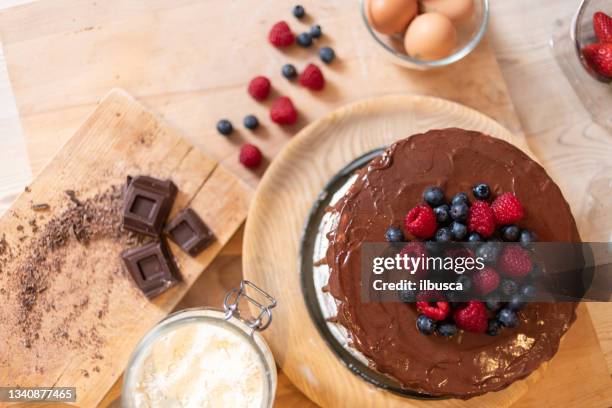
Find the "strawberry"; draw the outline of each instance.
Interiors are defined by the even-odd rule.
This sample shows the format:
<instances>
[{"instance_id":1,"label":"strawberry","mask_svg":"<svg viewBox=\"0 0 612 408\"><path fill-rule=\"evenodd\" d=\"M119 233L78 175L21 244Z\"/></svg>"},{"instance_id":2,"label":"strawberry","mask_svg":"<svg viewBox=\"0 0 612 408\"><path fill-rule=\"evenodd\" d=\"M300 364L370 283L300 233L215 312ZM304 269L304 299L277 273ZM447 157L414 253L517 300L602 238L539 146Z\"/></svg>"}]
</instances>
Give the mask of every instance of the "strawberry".
<instances>
[{"instance_id":1,"label":"strawberry","mask_svg":"<svg viewBox=\"0 0 612 408\"><path fill-rule=\"evenodd\" d=\"M519 200L513 193L507 192L497 197L492 203L491 208L494 214L495 222L499 225L507 225L516 223L522 219L524 215L524 210Z\"/></svg>"},{"instance_id":2,"label":"strawberry","mask_svg":"<svg viewBox=\"0 0 612 408\"><path fill-rule=\"evenodd\" d=\"M290 98L284 96L280 97L274 101L270 109L270 117L272 121L278 124L285 125L289 125L294 124L297 120L297 112Z\"/></svg>"},{"instance_id":3,"label":"strawberry","mask_svg":"<svg viewBox=\"0 0 612 408\"><path fill-rule=\"evenodd\" d=\"M325 85L325 80L323 75L319 67L312 63L307 65L303 72L300 74L299 81L301 85L309 89L314 91L318 91L323 89Z\"/></svg>"},{"instance_id":4,"label":"strawberry","mask_svg":"<svg viewBox=\"0 0 612 408\"><path fill-rule=\"evenodd\" d=\"M427 251L425 246L422 242L414 241L406 244L406 246L399 252L399 256L402 258L406 255L410 258L422 257L427 255ZM412 275L415 279L420 279L424 278L427 274L427 270L423 267L419 267Z\"/></svg>"},{"instance_id":5,"label":"strawberry","mask_svg":"<svg viewBox=\"0 0 612 408\"><path fill-rule=\"evenodd\" d=\"M529 252L518 245L510 245L505 248L500 257L497 263L498 268L504 276L515 278L520 278L525 276L530 273L533 268L533 264L530 257Z\"/></svg>"},{"instance_id":6,"label":"strawberry","mask_svg":"<svg viewBox=\"0 0 612 408\"><path fill-rule=\"evenodd\" d=\"M469 211L468 218L468 230L471 232L476 232L484 237L489 237L495 232L495 220L493 211L487 202L478 200L474 202Z\"/></svg>"},{"instance_id":7,"label":"strawberry","mask_svg":"<svg viewBox=\"0 0 612 408\"><path fill-rule=\"evenodd\" d=\"M597 73L608 78L612 78L612 43L597 43L595 44L587 45L582 50L583 57L589 66Z\"/></svg>"},{"instance_id":8,"label":"strawberry","mask_svg":"<svg viewBox=\"0 0 612 408\"><path fill-rule=\"evenodd\" d=\"M250 81L248 88L248 92L255 100L259 101L263 101L269 96L271 88L271 84L269 79L264 76L257 76Z\"/></svg>"},{"instance_id":9,"label":"strawberry","mask_svg":"<svg viewBox=\"0 0 612 408\"><path fill-rule=\"evenodd\" d=\"M437 225L436 222L436 217L431 207L424 205L420 205L410 210L406 216L404 221L406 229L414 236L421 239L426 239L431 237L435 234Z\"/></svg>"},{"instance_id":10,"label":"strawberry","mask_svg":"<svg viewBox=\"0 0 612 408\"><path fill-rule=\"evenodd\" d=\"M450 306L448 302L444 301L432 302L432 303L425 301L417 301L416 304L417 310L421 313L434 320L440 321L445 319L448 315L450 311Z\"/></svg>"},{"instance_id":11,"label":"strawberry","mask_svg":"<svg viewBox=\"0 0 612 408\"><path fill-rule=\"evenodd\" d=\"M276 47L287 47L293 44L295 39L294 35L288 25L285 21L280 21L273 25L268 35L268 39L270 43Z\"/></svg>"},{"instance_id":12,"label":"strawberry","mask_svg":"<svg viewBox=\"0 0 612 408\"><path fill-rule=\"evenodd\" d=\"M246 143L242 146L240 150L239 159L240 163L242 163L245 167L249 168L253 168L257 167L261 164L262 158L262 154L260 150L254 145Z\"/></svg>"},{"instance_id":13,"label":"strawberry","mask_svg":"<svg viewBox=\"0 0 612 408\"><path fill-rule=\"evenodd\" d=\"M466 307L456 310L453 315L454 320L458 327L470 332L482 333L486 332L488 325L488 319L485 306L482 302L476 301L469 301Z\"/></svg>"},{"instance_id":14,"label":"strawberry","mask_svg":"<svg viewBox=\"0 0 612 408\"><path fill-rule=\"evenodd\" d=\"M485 267L478 271L473 274L472 279L476 293L480 295L486 295L490 293L495 290L499 286L500 280L499 274L491 267Z\"/></svg>"},{"instance_id":15,"label":"strawberry","mask_svg":"<svg viewBox=\"0 0 612 408\"><path fill-rule=\"evenodd\" d=\"M596 12L593 17L593 24L595 33L600 42L607 43L612 43L612 18L605 13L601 12Z\"/></svg>"}]
</instances>

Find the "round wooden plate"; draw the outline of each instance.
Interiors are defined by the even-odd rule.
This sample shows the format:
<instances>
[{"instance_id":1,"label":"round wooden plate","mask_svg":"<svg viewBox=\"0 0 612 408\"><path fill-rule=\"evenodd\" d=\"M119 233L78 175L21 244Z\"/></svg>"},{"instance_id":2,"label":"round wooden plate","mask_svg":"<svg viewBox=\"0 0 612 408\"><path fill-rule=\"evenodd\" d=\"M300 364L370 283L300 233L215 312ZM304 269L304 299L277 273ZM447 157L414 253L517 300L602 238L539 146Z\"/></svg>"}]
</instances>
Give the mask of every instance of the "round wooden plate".
<instances>
[{"instance_id":1,"label":"round wooden plate","mask_svg":"<svg viewBox=\"0 0 612 408\"><path fill-rule=\"evenodd\" d=\"M456 127L479 131L512 143L533 157L524 140L515 136L496 122L480 113L461 105L438 98L408 95L393 95L362 101L349 105L331 113L304 128L279 154L266 171L252 203L246 225L243 252L243 275L276 297L279 305L273 310L274 321L264 334L280 367L298 388L317 404L326 407L394 407L398 406L421 407L509 406L527 391L527 381L518 381L504 391L491 393L465 401L456 399L434 400L409 399L380 389L363 380L346 367L327 345L312 322L302 294L299 263L301 238L307 217L317 197L329 180L348 163L366 153L413 134L437 128ZM528 378L530 383L539 374L535 373Z\"/></svg>"}]
</instances>

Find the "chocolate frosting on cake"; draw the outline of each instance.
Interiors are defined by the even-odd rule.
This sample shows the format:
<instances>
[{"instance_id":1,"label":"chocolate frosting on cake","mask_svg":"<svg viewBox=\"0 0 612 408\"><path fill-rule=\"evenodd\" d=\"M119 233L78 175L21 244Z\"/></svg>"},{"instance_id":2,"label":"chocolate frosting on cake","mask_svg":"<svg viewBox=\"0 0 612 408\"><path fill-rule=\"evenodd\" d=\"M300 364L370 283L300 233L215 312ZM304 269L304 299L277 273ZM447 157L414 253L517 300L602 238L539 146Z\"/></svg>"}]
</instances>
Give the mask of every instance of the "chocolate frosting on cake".
<instances>
[{"instance_id":1,"label":"chocolate frosting on cake","mask_svg":"<svg viewBox=\"0 0 612 408\"><path fill-rule=\"evenodd\" d=\"M443 129L412 136L393 145L357 173L358 177L347 193L332 209L337 216L338 224L328 235L327 263L330 268L329 290L339 303L337 321L349 331L353 346L368 358L373 368L394 378L406 388L431 395L465 398L505 388L513 382L527 376L556 353L561 338L575 319L575 303L531 303L519 313L520 323L516 329L505 329L496 337L462 331L451 338L421 335L416 328L417 312L415 306L398 302L362 302L361 295L360 246L365 242L383 242L386 229L392 225L402 225L405 214L413 207L422 202L422 194L426 187L434 185L442 187L448 198L461 191L470 191L474 183L483 182L490 184L493 193L514 192L523 204L527 213L520 225L536 231L540 241L559 242L580 242L579 233L569 207L559 189L542 167L517 148L504 141L476 132L459 129Z\"/></svg>"}]
</instances>

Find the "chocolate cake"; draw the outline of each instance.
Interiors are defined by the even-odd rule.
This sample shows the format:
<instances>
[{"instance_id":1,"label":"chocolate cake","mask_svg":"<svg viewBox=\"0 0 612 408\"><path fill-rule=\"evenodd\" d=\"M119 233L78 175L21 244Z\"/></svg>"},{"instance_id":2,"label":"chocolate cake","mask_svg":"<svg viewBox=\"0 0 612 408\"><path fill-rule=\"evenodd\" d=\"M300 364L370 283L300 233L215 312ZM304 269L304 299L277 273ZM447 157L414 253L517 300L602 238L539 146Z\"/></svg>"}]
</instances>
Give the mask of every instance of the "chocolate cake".
<instances>
[{"instance_id":1,"label":"chocolate cake","mask_svg":"<svg viewBox=\"0 0 612 408\"><path fill-rule=\"evenodd\" d=\"M389 225L401 225L405 216L412 207L422 201L423 191L429 186L439 186L449 195L470 190L477 181L487 183L494 194L512 192L521 198L525 208L524 225L537 233L541 242L580 242L580 237L570 209L561 192L542 167L509 143L477 132L453 128L415 135L394 144L358 172L348 191L331 209L335 219L334 228L327 234L328 244L326 259L330 274L328 287L337 304L338 312L334 320L348 331L352 347L363 355L374 369L393 378L407 389L435 396L466 398L502 389L527 376L556 353L562 336L575 320L575 303L531 303L518 313L520 323L518 327L505 330L496 337L463 331L453 337L427 336L420 334L415 324L418 313L414 307L401 302L363 302L361 296L360 245L366 242L382 242Z\"/></svg>"}]
</instances>

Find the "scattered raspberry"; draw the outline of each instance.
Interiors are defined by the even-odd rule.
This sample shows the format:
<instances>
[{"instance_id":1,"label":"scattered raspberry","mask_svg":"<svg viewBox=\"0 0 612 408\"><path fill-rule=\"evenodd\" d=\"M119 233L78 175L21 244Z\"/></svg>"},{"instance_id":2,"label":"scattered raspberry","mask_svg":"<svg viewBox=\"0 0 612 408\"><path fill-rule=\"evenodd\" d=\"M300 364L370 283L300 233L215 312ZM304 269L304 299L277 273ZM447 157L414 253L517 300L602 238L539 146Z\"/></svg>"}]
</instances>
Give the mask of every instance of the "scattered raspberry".
<instances>
[{"instance_id":1,"label":"scattered raspberry","mask_svg":"<svg viewBox=\"0 0 612 408\"><path fill-rule=\"evenodd\" d=\"M504 275L508 277L518 278L523 277L530 273L533 268L533 265L528 251L524 249L519 245L506 246L499 259L497 265L500 272Z\"/></svg>"},{"instance_id":2,"label":"scattered raspberry","mask_svg":"<svg viewBox=\"0 0 612 408\"><path fill-rule=\"evenodd\" d=\"M478 200L473 203L469 211L468 220L468 230L471 232L476 232L484 237L489 237L495 232L495 217L493 211L487 202Z\"/></svg>"},{"instance_id":3,"label":"scattered raspberry","mask_svg":"<svg viewBox=\"0 0 612 408\"><path fill-rule=\"evenodd\" d=\"M300 75L299 80L300 84L305 87L312 90L317 91L322 90L325 85L325 80L323 75L320 69L316 65L311 63L304 70Z\"/></svg>"},{"instance_id":4,"label":"scattered raspberry","mask_svg":"<svg viewBox=\"0 0 612 408\"><path fill-rule=\"evenodd\" d=\"M601 75L608 78L612 78L612 43L596 43L584 47L582 51L584 57L589 66L596 72Z\"/></svg>"},{"instance_id":5,"label":"scattered raspberry","mask_svg":"<svg viewBox=\"0 0 612 408\"><path fill-rule=\"evenodd\" d=\"M410 258L423 257L427 255L427 251L425 245L421 242L414 241L409 243L400 251L399 255L403 258L405 254ZM416 280L424 278L427 274L427 270L425 268L419 267L420 268L414 272L411 276Z\"/></svg>"},{"instance_id":6,"label":"scattered raspberry","mask_svg":"<svg viewBox=\"0 0 612 408\"><path fill-rule=\"evenodd\" d=\"M488 320L485 306L482 302L476 301L469 301L466 307L455 311L453 317L458 327L470 332L482 333L486 332L488 325Z\"/></svg>"},{"instance_id":7,"label":"scattered raspberry","mask_svg":"<svg viewBox=\"0 0 612 408\"><path fill-rule=\"evenodd\" d=\"M257 76L250 81L248 88L248 92L255 100L259 101L263 101L269 96L271 88L271 84L268 78L264 76Z\"/></svg>"},{"instance_id":8,"label":"scattered raspberry","mask_svg":"<svg viewBox=\"0 0 612 408\"><path fill-rule=\"evenodd\" d=\"M489 267L485 267L481 270L477 271L472 275L472 279L474 286L475 292L480 295L486 295L497 289L500 283L500 276L493 268Z\"/></svg>"},{"instance_id":9,"label":"scattered raspberry","mask_svg":"<svg viewBox=\"0 0 612 408\"><path fill-rule=\"evenodd\" d=\"M593 17L593 24L595 33L597 37L601 42L608 43L612 43L612 18L606 14L602 12L596 12Z\"/></svg>"},{"instance_id":10,"label":"scattered raspberry","mask_svg":"<svg viewBox=\"0 0 612 408\"><path fill-rule=\"evenodd\" d=\"M524 215L524 210L519 200L513 193L507 192L497 197L492 204L491 208L494 214L495 220L498 225L507 225L516 223L522 219Z\"/></svg>"},{"instance_id":11,"label":"scattered raspberry","mask_svg":"<svg viewBox=\"0 0 612 408\"><path fill-rule=\"evenodd\" d=\"M444 320L448 315L450 311L450 307L448 302L444 301L439 301L434 304L424 301L418 301L416 304L418 311L423 314L432 319L439 321Z\"/></svg>"},{"instance_id":12,"label":"scattered raspberry","mask_svg":"<svg viewBox=\"0 0 612 408\"><path fill-rule=\"evenodd\" d=\"M275 100L272 105L270 111L270 117L272 121L278 124L285 125L289 125L294 124L297 120L297 112L290 98L282 96Z\"/></svg>"},{"instance_id":13,"label":"scattered raspberry","mask_svg":"<svg viewBox=\"0 0 612 408\"><path fill-rule=\"evenodd\" d=\"M295 39L294 35L288 25L285 21L281 21L273 25L269 33L268 38L269 42L276 47L286 47L292 45Z\"/></svg>"},{"instance_id":14,"label":"scattered raspberry","mask_svg":"<svg viewBox=\"0 0 612 408\"><path fill-rule=\"evenodd\" d=\"M240 150L239 160L245 167L249 168L253 168L257 167L261 164L262 158L262 154L260 150L254 145L250 144L244 144Z\"/></svg>"},{"instance_id":15,"label":"scattered raspberry","mask_svg":"<svg viewBox=\"0 0 612 408\"><path fill-rule=\"evenodd\" d=\"M410 210L406 216L404 221L406 229L414 236L421 239L426 239L431 237L435 234L437 225L436 222L436 217L431 207L424 205L420 205Z\"/></svg>"}]
</instances>

